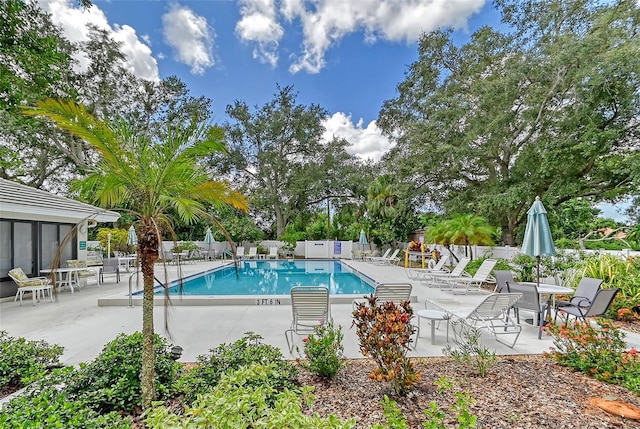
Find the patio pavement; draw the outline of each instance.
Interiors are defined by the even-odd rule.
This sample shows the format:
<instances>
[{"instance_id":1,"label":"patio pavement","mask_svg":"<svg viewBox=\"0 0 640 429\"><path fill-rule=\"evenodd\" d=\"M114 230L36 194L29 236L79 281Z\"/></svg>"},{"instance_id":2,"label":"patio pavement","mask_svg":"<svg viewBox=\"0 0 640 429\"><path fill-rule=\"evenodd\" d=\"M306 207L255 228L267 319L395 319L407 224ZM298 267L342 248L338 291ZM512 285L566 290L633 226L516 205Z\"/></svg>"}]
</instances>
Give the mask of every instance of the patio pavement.
<instances>
[{"instance_id":1,"label":"patio pavement","mask_svg":"<svg viewBox=\"0 0 640 429\"><path fill-rule=\"evenodd\" d=\"M67 289L60 292L52 303L45 299L33 307L29 298L21 306L12 300L0 303L0 329L15 337L24 337L31 340L42 340L64 346L63 363L71 365L92 360L101 350L104 345L121 333L132 333L142 329L142 310L140 306L98 306L98 299L116 295L122 297L128 293L128 276L125 272L120 283L116 285L114 276L105 277L105 283L98 288L93 282L72 294ZM175 305L168 308L166 320L170 331L165 330L165 306L155 306L154 319L156 332L170 339L171 343L182 346L184 351L180 361L188 362L222 343L230 343L242 337L245 332L253 331L264 338L264 342L280 348L285 357L297 358L297 353L289 354L284 334L292 319L290 304L277 305L201 305L197 306ZM425 299L431 300L458 314L468 312L482 300L484 294L476 292L465 295L456 295L409 280L403 267L379 266L360 261L343 261L379 282L410 282L414 285L412 295L417 297L415 310L424 308ZM482 335L483 344L500 355L521 354L541 354L552 346L551 338L545 335L538 341L536 327L522 322L523 331L513 349L499 343L488 332ZM334 323L343 326L345 355L350 358L360 358L357 336L351 326L352 304L332 304L331 310ZM416 347L408 354L413 357L441 356L446 343L444 322L436 332L436 345L431 345L429 321L421 320L421 335ZM185 276L219 266L222 262L214 261L182 266ZM640 335L628 333L626 339L630 347L640 348ZM176 266L167 266L169 277L176 278ZM156 266L156 277L164 278L161 266ZM296 337L296 344L302 346L301 337ZM454 345L451 331L449 344Z\"/></svg>"}]
</instances>

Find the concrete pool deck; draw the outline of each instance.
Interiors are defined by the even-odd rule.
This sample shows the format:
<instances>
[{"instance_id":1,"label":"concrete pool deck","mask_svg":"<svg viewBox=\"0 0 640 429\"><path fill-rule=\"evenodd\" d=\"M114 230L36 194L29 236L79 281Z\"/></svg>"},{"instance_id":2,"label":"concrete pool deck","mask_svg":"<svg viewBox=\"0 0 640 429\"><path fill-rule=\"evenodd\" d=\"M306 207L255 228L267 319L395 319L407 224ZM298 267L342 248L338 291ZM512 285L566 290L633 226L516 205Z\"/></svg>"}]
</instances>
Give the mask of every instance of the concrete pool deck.
<instances>
[{"instance_id":1,"label":"concrete pool deck","mask_svg":"<svg viewBox=\"0 0 640 429\"><path fill-rule=\"evenodd\" d=\"M59 293L53 303L45 299L33 307L29 298L21 306L12 300L0 303L0 329L15 337L24 337L30 340L42 340L64 346L63 363L70 365L91 361L102 349L104 345L121 333L132 333L142 329L142 308L138 306L99 306L97 300L115 296L123 296L128 293L128 276L125 272L118 285L113 276L105 277L105 283L98 288L93 282L72 294L67 289ZM250 331L263 336L264 342L280 348L285 357L296 358L298 353L289 354L284 334L291 321L291 305L283 303L279 305L235 305L187 306L175 305L168 308L166 313L169 332L165 330L165 307L161 305L154 308L154 320L156 331L184 349L181 362L195 361L198 356L221 344L234 342ZM474 308L482 299L485 294L476 292L465 295L456 295L409 280L403 267L394 266L377 266L363 261L343 261L379 282L409 282L413 284L413 294L418 299L413 308L417 310L424 308L424 300L429 299L456 313L464 313ZM552 339L544 334L542 340L537 340L537 328L522 322L522 332L513 350L499 343L488 333L482 333L483 345L501 355L522 354L541 354L552 346ZM344 344L346 358L361 358L354 329L350 329L352 303L331 304L334 324L343 326ZM436 333L436 345L431 345L429 320L421 320L421 332L416 348L408 354L412 357L441 356L446 343L444 323ZM182 265L183 275L187 276L219 266L220 261ZM640 348L640 335L627 333L626 339L629 347ZM176 266L166 266L170 281L176 278L177 270ZM156 268L156 278L164 279L163 269L159 264ZM301 337L296 337L296 344L302 346ZM450 332L449 344L455 346Z\"/></svg>"}]
</instances>

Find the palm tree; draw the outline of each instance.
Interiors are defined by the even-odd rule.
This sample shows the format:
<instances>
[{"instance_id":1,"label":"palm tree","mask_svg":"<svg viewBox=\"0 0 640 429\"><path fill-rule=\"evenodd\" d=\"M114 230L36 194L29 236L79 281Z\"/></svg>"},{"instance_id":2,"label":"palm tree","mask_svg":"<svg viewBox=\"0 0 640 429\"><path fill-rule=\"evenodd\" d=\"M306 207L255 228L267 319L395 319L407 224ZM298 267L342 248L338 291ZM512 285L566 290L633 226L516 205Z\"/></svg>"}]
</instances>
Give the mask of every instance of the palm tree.
<instances>
[{"instance_id":1,"label":"palm tree","mask_svg":"<svg viewBox=\"0 0 640 429\"><path fill-rule=\"evenodd\" d=\"M494 245L492 237L496 231L490 226L485 218L471 214L455 215L453 218L446 220L435 228L437 234L436 239L440 240L435 243L465 245L465 256L472 257L471 245Z\"/></svg>"},{"instance_id":2,"label":"palm tree","mask_svg":"<svg viewBox=\"0 0 640 429\"><path fill-rule=\"evenodd\" d=\"M138 241L137 249L143 275L143 341L141 379L143 409L150 407L155 397L154 374L154 331L153 316L154 294L154 265L159 256L159 249L164 235L173 233L171 226L171 213L176 213L184 223L190 224L208 216L207 207L228 205L244 210L248 208L244 197L231 189L227 183L210 180L199 161L202 157L224 149L222 132L204 125L194 125L184 128L169 126L162 140L154 139L133 129L130 124L120 120L103 122L90 115L84 106L69 102L49 99L38 103L36 108L25 110L25 114L45 117L55 122L57 126L91 144L98 156L95 166L84 179L74 184L74 188L91 203L104 208L124 210L134 216Z\"/></svg>"},{"instance_id":3,"label":"palm tree","mask_svg":"<svg viewBox=\"0 0 640 429\"><path fill-rule=\"evenodd\" d=\"M398 200L399 202L398 192L395 186L387 176L378 176L375 180L367 189L367 209L373 217L392 218L396 215Z\"/></svg>"}]
</instances>

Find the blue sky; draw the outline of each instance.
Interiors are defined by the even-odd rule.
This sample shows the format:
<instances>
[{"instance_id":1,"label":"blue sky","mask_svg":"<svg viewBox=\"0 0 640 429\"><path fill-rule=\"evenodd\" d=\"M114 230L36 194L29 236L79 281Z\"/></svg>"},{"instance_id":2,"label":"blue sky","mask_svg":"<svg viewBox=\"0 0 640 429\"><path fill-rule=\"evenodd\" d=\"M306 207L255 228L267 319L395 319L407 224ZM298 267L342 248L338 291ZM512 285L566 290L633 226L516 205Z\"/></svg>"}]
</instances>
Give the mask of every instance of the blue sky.
<instances>
[{"instance_id":1,"label":"blue sky","mask_svg":"<svg viewBox=\"0 0 640 429\"><path fill-rule=\"evenodd\" d=\"M490 0L203 0L196 1L95 0L92 9L84 10L71 0L37 0L41 8L49 13L71 41L86 40L88 22L110 31L114 39L123 43L128 66L136 75L149 79L159 79L174 75L185 82L194 96L205 96L213 100L214 121L226 121L225 107L236 99L260 106L271 101L279 86L293 85L302 104L317 103L328 111L326 138L337 135L351 142L350 151L364 159L378 160L392 145L380 132L375 122L382 103L395 96L396 85L402 81L408 66L417 59L417 41L421 33L440 28L454 28L454 41L460 44L467 42L473 31L484 25L499 26L499 14L492 8ZM616 206L602 206L606 216L621 219Z\"/></svg>"},{"instance_id":2,"label":"blue sky","mask_svg":"<svg viewBox=\"0 0 640 429\"><path fill-rule=\"evenodd\" d=\"M338 135L352 142L351 152L363 158L379 159L391 143L381 135L375 124L382 102L395 96L395 86L403 80L406 69L417 57L417 40L421 33L439 28L455 28L455 39L463 43L475 29L482 25L498 25L499 17L488 0L318 0L152 1L96 0L91 10L83 10L70 0L38 0L41 8L52 14L53 21L62 27L70 41L86 39L86 24L91 23L112 32L113 38L124 43L131 69L139 76L154 80L175 75L185 82L194 96L204 95L213 100L214 121L226 121L225 107L235 100L242 100L253 106L269 103L279 86L293 85L298 94L298 103L317 103L328 111L329 117L325 124L328 136Z\"/></svg>"}]
</instances>

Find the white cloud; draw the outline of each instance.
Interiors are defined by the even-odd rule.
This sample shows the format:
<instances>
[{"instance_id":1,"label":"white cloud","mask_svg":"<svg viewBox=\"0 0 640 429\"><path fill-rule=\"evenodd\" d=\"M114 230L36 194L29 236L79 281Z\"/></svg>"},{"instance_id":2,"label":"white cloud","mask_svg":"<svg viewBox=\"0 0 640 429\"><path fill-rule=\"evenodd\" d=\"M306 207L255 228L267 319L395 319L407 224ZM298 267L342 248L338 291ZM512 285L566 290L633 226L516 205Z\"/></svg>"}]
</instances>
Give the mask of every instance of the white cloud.
<instances>
[{"instance_id":1,"label":"white cloud","mask_svg":"<svg viewBox=\"0 0 640 429\"><path fill-rule=\"evenodd\" d=\"M249 43L255 43L256 46L253 51L253 57L263 63L269 64L273 67L277 66L278 56L278 50L279 42L284 34L282 26L277 22L276 11L274 0L240 0L240 13L242 18L236 25L235 31L238 37L243 41Z\"/></svg>"},{"instance_id":2,"label":"white cloud","mask_svg":"<svg viewBox=\"0 0 640 429\"><path fill-rule=\"evenodd\" d=\"M175 50L175 55L177 60L191 67L191 73L200 75L204 74L206 68L213 66L215 63L212 52L213 48L214 35L213 31L209 26L205 18L196 14L188 7L179 5L174 3L169 6L169 11L162 16L164 41Z\"/></svg>"},{"instance_id":3,"label":"white cloud","mask_svg":"<svg viewBox=\"0 0 640 429\"><path fill-rule=\"evenodd\" d=\"M323 137L327 142L335 137L340 137L350 142L349 153L353 154L363 159L370 159L377 161L392 147L392 143L382 134L375 121L372 121L363 129L363 121L361 118L357 124L353 124L351 116L338 111L324 121L325 131Z\"/></svg>"},{"instance_id":4,"label":"white cloud","mask_svg":"<svg viewBox=\"0 0 640 429\"><path fill-rule=\"evenodd\" d=\"M310 73L318 73L325 65L324 57L327 50L345 36L356 31L363 30L367 42L373 42L379 38L397 42L403 41L410 42L417 40L421 33L444 27L466 28L468 18L483 7L485 0L407 0L349 1L317 0L309 2L302 0L283 0L280 11L289 22L299 18L302 25L304 38L302 53L289 68L292 73L304 70Z\"/></svg>"},{"instance_id":5,"label":"white cloud","mask_svg":"<svg viewBox=\"0 0 640 429\"><path fill-rule=\"evenodd\" d=\"M64 36L72 42L80 42L87 41L89 36L88 23L93 25L100 29L107 30L113 39L123 43L122 49L127 58L125 65L135 75L142 78L155 81L159 80L157 61L153 57L150 48L138 38L134 29L127 25L110 25L104 13L95 4L87 9L79 7L74 7L70 0L38 0L38 4L42 10L51 14L52 20L55 24L62 28ZM81 69L86 68L88 61L86 56L77 57Z\"/></svg>"}]
</instances>

